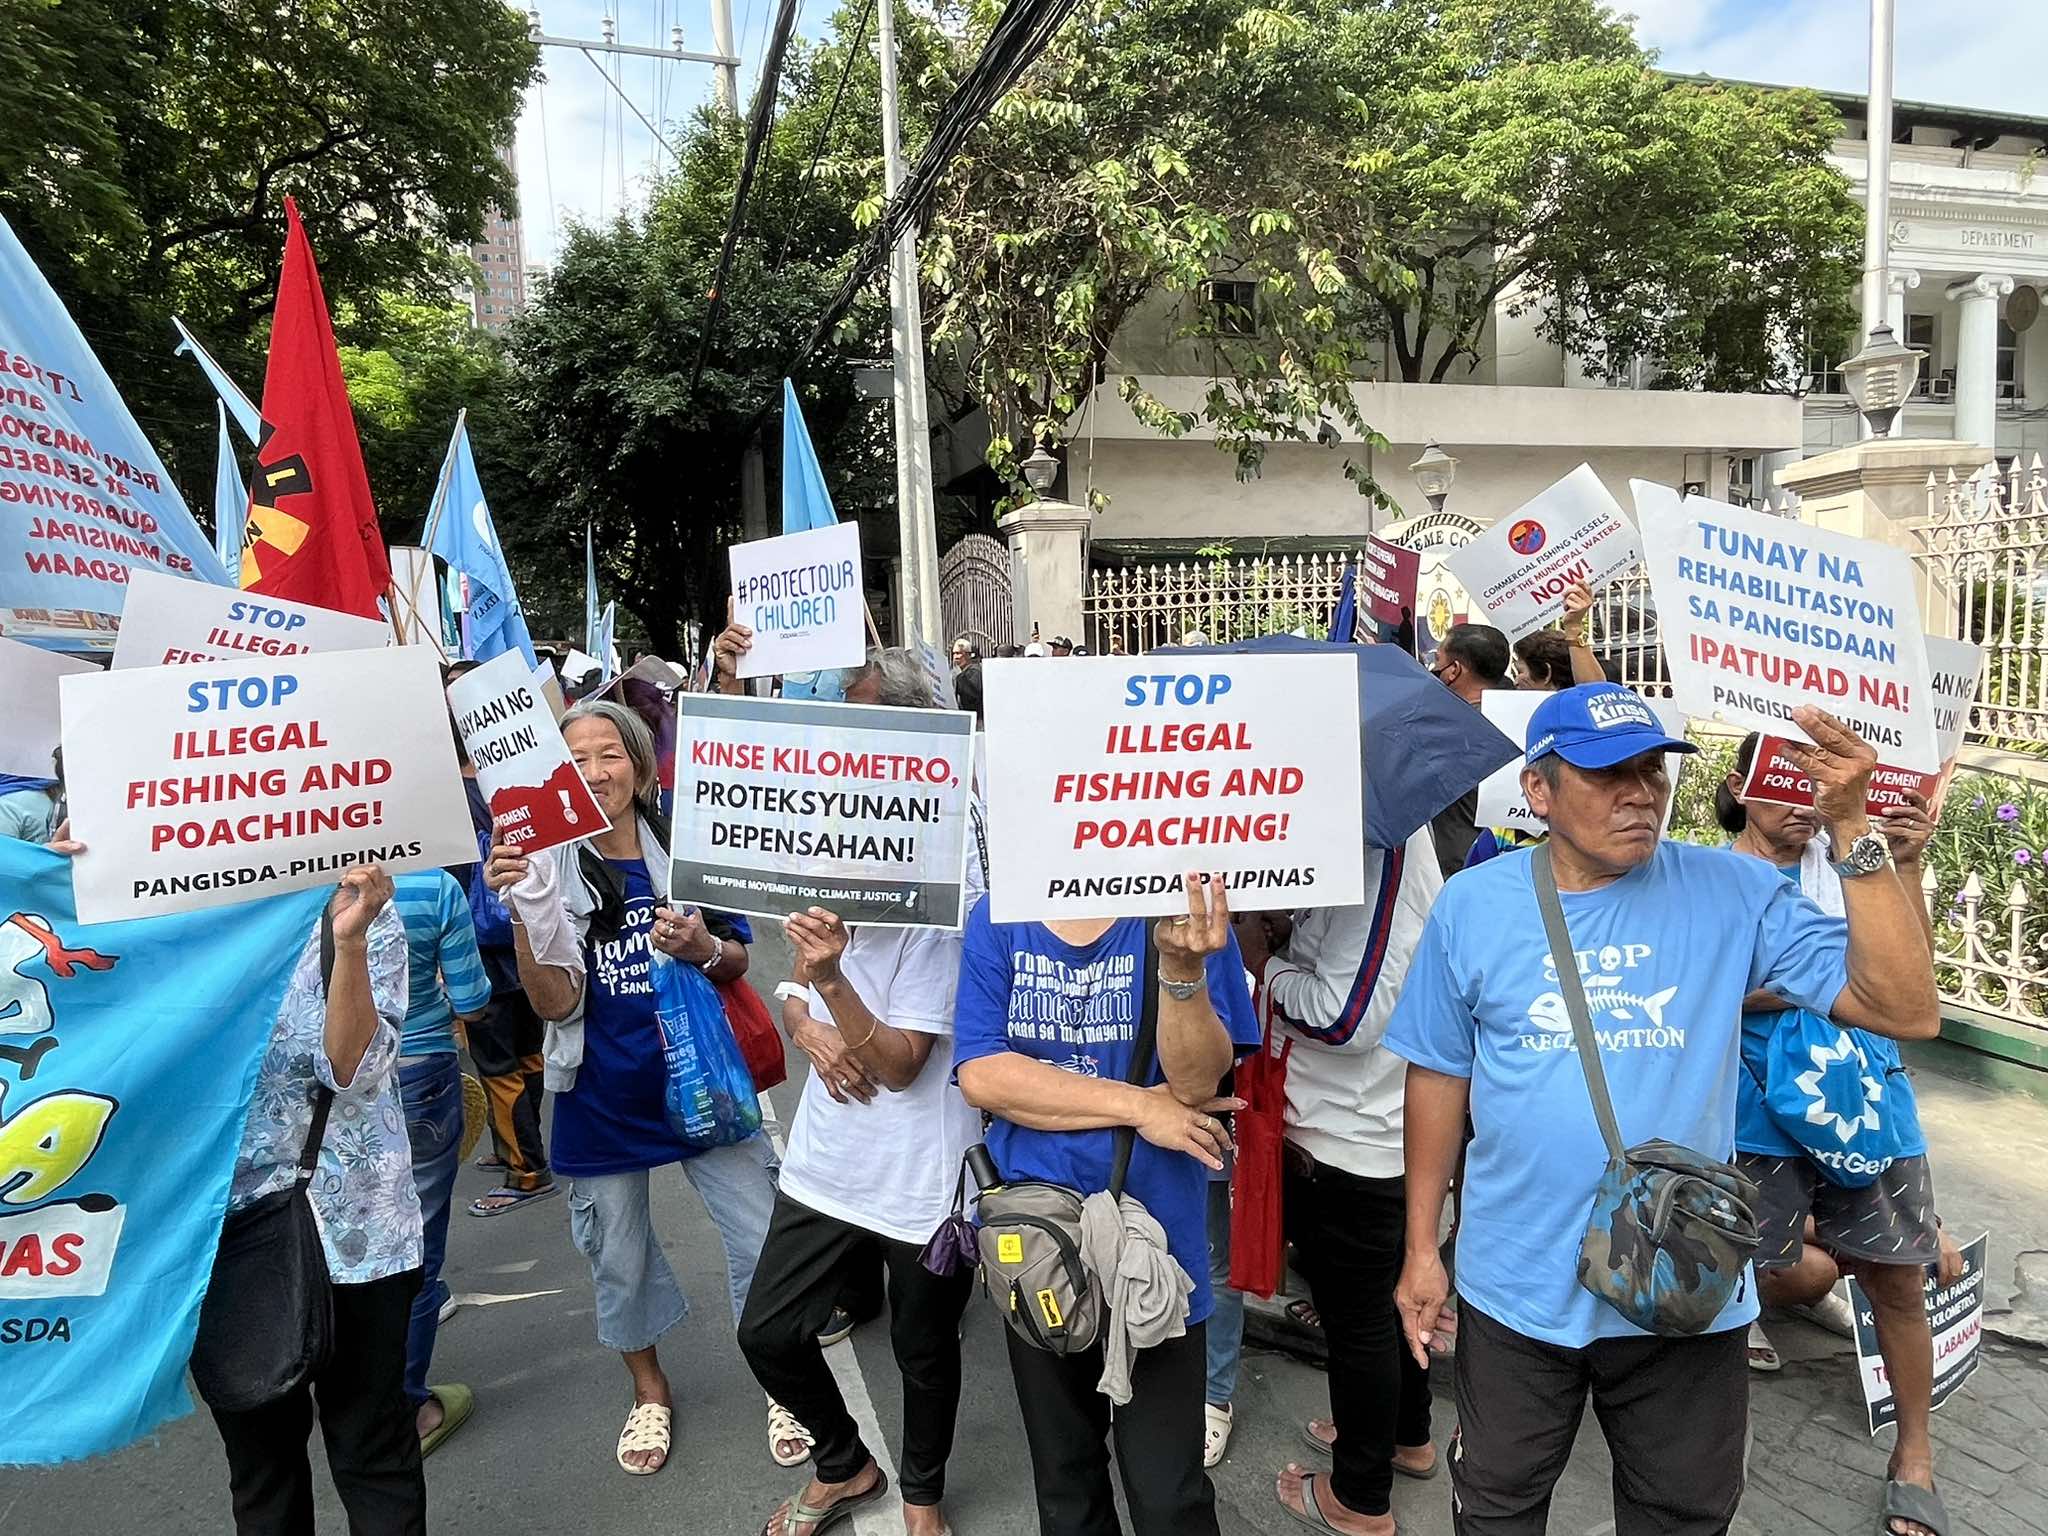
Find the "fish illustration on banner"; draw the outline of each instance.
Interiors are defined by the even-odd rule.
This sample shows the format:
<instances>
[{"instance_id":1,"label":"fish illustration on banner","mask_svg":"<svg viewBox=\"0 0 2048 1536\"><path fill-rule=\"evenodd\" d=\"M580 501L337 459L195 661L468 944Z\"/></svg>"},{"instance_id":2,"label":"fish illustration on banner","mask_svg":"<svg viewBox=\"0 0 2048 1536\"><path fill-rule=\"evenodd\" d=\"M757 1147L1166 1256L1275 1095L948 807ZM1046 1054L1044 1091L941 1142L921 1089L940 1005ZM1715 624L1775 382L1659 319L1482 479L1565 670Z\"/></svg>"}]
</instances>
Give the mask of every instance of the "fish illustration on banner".
<instances>
[{"instance_id":1,"label":"fish illustration on banner","mask_svg":"<svg viewBox=\"0 0 2048 1536\"><path fill-rule=\"evenodd\" d=\"M0 1440L0 1464L46 1464L118 1450L191 1409L184 1372L212 1265L251 1091L293 964L330 893L324 887L216 911L84 927L75 919L67 860L26 842L0 839L0 1084L0 1352L6 1362L8 1432Z\"/></svg>"},{"instance_id":2,"label":"fish illustration on banner","mask_svg":"<svg viewBox=\"0 0 2048 1536\"><path fill-rule=\"evenodd\" d=\"M0 634L63 651L111 648L130 570L143 569L225 585L230 581L212 546L80 330L4 220L0 219L0 392L0 436L9 446L0 457Z\"/></svg>"}]
</instances>

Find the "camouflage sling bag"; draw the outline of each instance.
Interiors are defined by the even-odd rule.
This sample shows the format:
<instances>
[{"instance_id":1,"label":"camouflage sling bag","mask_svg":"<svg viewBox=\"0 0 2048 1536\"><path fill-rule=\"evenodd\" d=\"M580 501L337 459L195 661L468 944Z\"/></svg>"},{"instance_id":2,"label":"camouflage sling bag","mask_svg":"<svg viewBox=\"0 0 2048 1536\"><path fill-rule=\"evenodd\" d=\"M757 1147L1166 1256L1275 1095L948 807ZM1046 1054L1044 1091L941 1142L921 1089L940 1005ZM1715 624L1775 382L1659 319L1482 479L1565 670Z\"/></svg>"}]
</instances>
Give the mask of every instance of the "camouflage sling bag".
<instances>
[{"instance_id":1,"label":"camouflage sling bag","mask_svg":"<svg viewBox=\"0 0 2048 1536\"><path fill-rule=\"evenodd\" d=\"M1759 1240L1756 1183L1734 1166L1662 1139L1624 1149L1555 879L1549 845L1534 850L1532 877L1594 1111L1609 1153L1577 1264L1579 1283L1639 1328L1662 1336L1690 1336L1706 1331L1743 1285L1747 1264Z\"/></svg>"}]
</instances>

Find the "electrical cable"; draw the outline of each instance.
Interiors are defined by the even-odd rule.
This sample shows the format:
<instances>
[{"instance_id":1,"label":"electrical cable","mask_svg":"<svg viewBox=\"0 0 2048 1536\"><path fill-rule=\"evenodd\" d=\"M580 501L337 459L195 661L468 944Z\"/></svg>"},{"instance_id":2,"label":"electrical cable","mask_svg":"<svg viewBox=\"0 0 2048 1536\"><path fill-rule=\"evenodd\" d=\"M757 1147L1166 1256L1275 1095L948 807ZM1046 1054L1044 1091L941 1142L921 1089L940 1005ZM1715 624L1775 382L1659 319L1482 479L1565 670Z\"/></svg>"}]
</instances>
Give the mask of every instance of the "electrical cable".
<instances>
[{"instance_id":1,"label":"electrical cable","mask_svg":"<svg viewBox=\"0 0 2048 1536\"><path fill-rule=\"evenodd\" d=\"M797 187L794 201L800 209L818 168L848 84L853 63L862 55L867 28L874 15L876 0L865 0L857 25L856 33L850 45L828 110L814 142L809 164ZM771 274L780 273L785 263L796 222L793 217L785 229L770 268Z\"/></svg>"}]
</instances>

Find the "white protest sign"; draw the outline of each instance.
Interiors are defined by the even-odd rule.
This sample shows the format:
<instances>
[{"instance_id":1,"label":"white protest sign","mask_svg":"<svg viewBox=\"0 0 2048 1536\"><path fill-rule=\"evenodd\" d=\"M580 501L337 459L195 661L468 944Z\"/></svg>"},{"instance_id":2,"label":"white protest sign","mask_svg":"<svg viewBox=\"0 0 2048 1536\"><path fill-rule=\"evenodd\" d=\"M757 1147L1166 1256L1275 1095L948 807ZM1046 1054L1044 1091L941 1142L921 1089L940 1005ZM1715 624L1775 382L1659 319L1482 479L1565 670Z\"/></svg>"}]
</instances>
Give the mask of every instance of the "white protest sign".
<instances>
[{"instance_id":1,"label":"white protest sign","mask_svg":"<svg viewBox=\"0 0 2048 1536\"><path fill-rule=\"evenodd\" d=\"M1233 905L1246 909L1357 905L1363 901L1363 807L1357 664L1351 655L1215 655L984 661L992 915L996 922L1166 914L1186 909L1183 875L1198 870L1227 875Z\"/></svg>"},{"instance_id":2,"label":"white protest sign","mask_svg":"<svg viewBox=\"0 0 2048 1536\"><path fill-rule=\"evenodd\" d=\"M1984 664L1985 648L1972 642L1930 635L1925 637L1934 698L1937 750L1941 762L1946 765L1959 752Z\"/></svg>"},{"instance_id":3,"label":"white protest sign","mask_svg":"<svg viewBox=\"0 0 2048 1536\"><path fill-rule=\"evenodd\" d=\"M1902 550L1708 499L1687 497L1651 482L1631 481L1674 699L1691 716L1800 740L1806 738L1791 718L1794 708L1811 703L1833 714L1874 747L1882 763L1927 774L1939 767L1933 687L1910 557Z\"/></svg>"},{"instance_id":4,"label":"white protest sign","mask_svg":"<svg viewBox=\"0 0 2048 1536\"><path fill-rule=\"evenodd\" d=\"M1973 1374L1981 1359L1988 1232L1962 1248L1963 1270L1955 1285L1939 1288L1935 1266L1927 1266L1923 1292L1933 1341L1933 1381L1930 1407L1937 1409ZM1871 1434L1896 1421L1896 1407L1888 1371L1880 1351L1872 1307L1859 1282L1851 1276L1849 1286L1859 1371Z\"/></svg>"},{"instance_id":5,"label":"white protest sign","mask_svg":"<svg viewBox=\"0 0 2048 1536\"><path fill-rule=\"evenodd\" d=\"M734 621L753 630L751 647L738 660L739 679L841 668L859 664L867 653L858 523L846 523L735 545L730 548Z\"/></svg>"},{"instance_id":6,"label":"white protest sign","mask_svg":"<svg viewBox=\"0 0 2048 1536\"><path fill-rule=\"evenodd\" d=\"M1597 591L1641 561L1641 544L1613 496L1590 466L1583 464L1446 558L1445 563L1482 610L1472 617L1502 629L1512 641L1541 628L1563 612L1565 590L1579 583Z\"/></svg>"},{"instance_id":7,"label":"white protest sign","mask_svg":"<svg viewBox=\"0 0 2048 1536\"><path fill-rule=\"evenodd\" d=\"M74 833L87 847L72 863L79 919L91 923L229 904L272 893L333 883L350 867L378 862L390 873L475 861L476 850L435 654L425 647L397 647L268 661L245 660L70 676L61 682L66 779Z\"/></svg>"},{"instance_id":8,"label":"white protest sign","mask_svg":"<svg viewBox=\"0 0 2048 1536\"><path fill-rule=\"evenodd\" d=\"M608 830L610 824L572 759L545 694L537 687L521 653L513 648L458 678L447 689L449 704L492 817L495 839L530 855Z\"/></svg>"},{"instance_id":9,"label":"white protest sign","mask_svg":"<svg viewBox=\"0 0 2048 1536\"><path fill-rule=\"evenodd\" d=\"M973 716L967 713L712 694L676 695L675 807L670 901L773 917L822 906L849 922L888 927L959 927L967 913L964 888L967 810L973 775Z\"/></svg>"},{"instance_id":10,"label":"white protest sign","mask_svg":"<svg viewBox=\"0 0 2048 1536\"><path fill-rule=\"evenodd\" d=\"M0 716L6 723L0 734L0 772L43 778L54 777L53 754L60 741L59 679L64 675L100 671L94 663L56 653L18 641L0 638Z\"/></svg>"},{"instance_id":11,"label":"white protest sign","mask_svg":"<svg viewBox=\"0 0 2048 1536\"><path fill-rule=\"evenodd\" d=\"M271 659L310 653L375 649L391 643L393 631L384 622L239 590L140 570L131 574L112 663L114 669L221 661L244 655Z\"/></svg>"},{"instance_id":12,"label":"white protest sign","mask_svg":"<svg viewBox=\"0 0 2048 1536\"><path fill-rule=\"evenodd\" d=\"M1530 835L1544 836L1548 827L1529 808L1520 783L1525 761L1519 756L1491 773L1479 786L1474 823L1480 828L1504 828ZM1522 689L1492 689L1482 694L1480 706L1485 718L1513 741L1526 744L1530 719L1538 705L1553 695L1546 691ZM1641 701L1649 707L1667 733L1678 740L1684 737L1686 717L1668 701L1646 699ZM1677 754L1666 756L1670 779L1675 786L1682 759ZM1676 799L1675 794L1667 808L1667 829Z\"/></svg>"}]
</instances>

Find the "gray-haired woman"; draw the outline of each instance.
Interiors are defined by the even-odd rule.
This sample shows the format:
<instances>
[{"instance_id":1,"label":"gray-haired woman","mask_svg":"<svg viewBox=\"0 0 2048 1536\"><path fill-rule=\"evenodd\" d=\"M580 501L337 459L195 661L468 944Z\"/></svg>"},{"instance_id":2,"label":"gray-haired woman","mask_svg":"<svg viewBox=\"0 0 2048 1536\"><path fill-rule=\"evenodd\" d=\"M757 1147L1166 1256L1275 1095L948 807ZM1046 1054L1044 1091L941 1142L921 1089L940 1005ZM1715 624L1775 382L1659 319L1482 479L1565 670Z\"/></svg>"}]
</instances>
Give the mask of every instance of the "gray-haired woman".
<instances>
[{"instance_id":1,"label":"gray-haired woman","mask_svg":"<svg viewBox=\"0 0 2048 1536\"><path fill-rule=\"evenodd\" d=\"M592 1264L599 1341L622 1354L633 1381L634 1404L618 1442L617 1460L631 1474L659 1471L669 1450L672 1392L657 1356L657 1340L686 1315L687 1305L652 1227L648 1172L678 1162L717 1226L725 1249L735 1323L744 1305L775 1198L775 1159L766 1136L701 1153L683 1146L664 1115L665 1065L652 976L654 948L725 983L746 974L751 933L744 919L666 906L668 827L658 808L655 747L645 722L620 705L598 700L577 705L562 718L562 733L582 776L612 824L607 832L530 861L506 844L492 847L486 878L511 907L520 980L548 1028L544 1053L547 1087L554 1092L553 1166L568 1177L572 1239ZM809 1435L772 1401L768 1428L774 1459L788 1466L808 1455Z\"/></svg>"}]
</instances>

